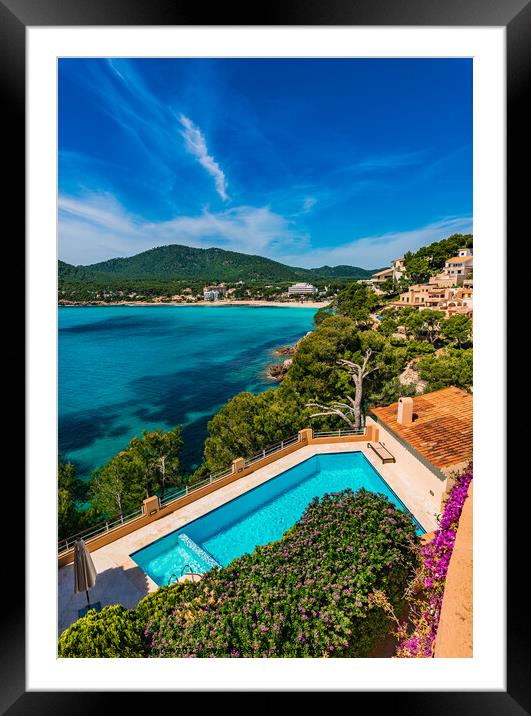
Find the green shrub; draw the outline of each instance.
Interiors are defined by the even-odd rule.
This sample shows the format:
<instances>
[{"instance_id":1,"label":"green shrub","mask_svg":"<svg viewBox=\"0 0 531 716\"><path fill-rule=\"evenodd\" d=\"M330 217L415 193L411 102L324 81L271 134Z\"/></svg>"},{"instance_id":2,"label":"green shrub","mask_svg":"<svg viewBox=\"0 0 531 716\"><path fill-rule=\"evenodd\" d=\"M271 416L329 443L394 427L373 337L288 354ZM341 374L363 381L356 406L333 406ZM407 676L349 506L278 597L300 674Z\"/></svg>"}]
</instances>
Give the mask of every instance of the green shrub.
<instances>
[{"instance_id":1,"label":"green shrub","mask_svg":"<svg viewBox=\"0 0 531 716\"><path fill-rule=\"evenodd\" d=\"M136 612L141 624L145 626L150 622L153 624L157 623L167 612L176 608L180 603L184 602L193 590L193 584L190 582L176 583L161 587L155 592L149 594L140 601L136 608Z\"/></svg>"},{"instance_id":2,"label":"green shrub","mask_svg":"<svg viewBox=\"0 0 531 716\"><path fill-rule=\"evenodd\" d=\"M390 627L384 610L370 606L369 595L375 590L383 590L396 610L400 609L404 591L416 562L418 539L410 516L397 508L384 496L374 494L362 489L355 493L349 490L314 499L298 522L279 541L273 542L235 560L225 568L207 573L199 583L188 585L169 609L157 604L145 632L152 644L152 657L366 657Z\"/></svg>"},{"instance_id":3,"label":"green shrub","mask_svg":"<svg viewBox=\"0 0 531 716\"><path fill-rule=\"evenodd\" d=\"M185 582L163 587L141 600L135 610L128 610L120 605L106 607L100 612L91 611L63 633L59 640L59 657L99 658L161 656L166 657L365 657L388 631L389 621L383 610L371 606L369 596L375 590L383 590L396 611L400 609L404 591L416 562L418 539L410 516L397 508L384 496L361 490L355 493L348 489L312 501L301 518L280 540L261 547L235 560L225 568L208 572L199 583Z\"/></svg>"},{"instance_id":4,"label":"green shrub","mask_svg":"<svg viewBox=\"0 0 531 716\"><path fill-rule=\"evenodd\" d=\"M408 361L418 356L426 355L430 355L434 353L436 349L432 344L423 341L409 340L406 346L407 356Z\"/></svg>"},{"instance_id":5,"label":"green shrub","mask_svg":"<svg viewBox=\"0 0 531 716\"><path fill-rule=\"evenodd\" d=\"M120 605L104 607L100 613L92 610L85 616L81 618L62 634L59 639L59 656L64 658L75 657L111 658L116 657L145 657L149 655L149 643L144 633L147 623L157 624L161 617L173 609L186 598L187 593L192 585L185 582L162 587L142 599L135 610L129 610Z\"/></svg>"},{"instance_id":6,"label":"green shrub","mask_svg":"<svg viewBox=\"0 0 531 716\"><path fill-rule=\"evenodd\" d=\"M470 388L473 383L473 349L458 349L448 348L438 355L428 356L419 361L418 367L421 379L428 383L426 392L441 389L450 386L456 386L465 389Z\"/></svg>"},{"instance_id":7,"label":"green shrub","mask_svg":"<svg viewBox=\"0 0 531 716\"><path fill-rule=\"evenodd\" d=\"M386 406L397 401L401 397L413 397L417 394L415 386L410 384L402 384L398 378L395 378L382 384L380 391L370 394L370 400L372 405L382 405Z\"/></svg>"},{"instance_id":8,"label":"green shrub","mask_svg":"<svg viewBox=\"0 0 531 716\"><path fill-rule=\"evenodd\" d=\"M135 610L129 610L120 605L106 606L99 612L91 610L60 635L58 646L58 657L63 658L105 658L128 657L144 657L146 653L143 631L143 624L139 619Z\"/></svg>"}]
</instances>

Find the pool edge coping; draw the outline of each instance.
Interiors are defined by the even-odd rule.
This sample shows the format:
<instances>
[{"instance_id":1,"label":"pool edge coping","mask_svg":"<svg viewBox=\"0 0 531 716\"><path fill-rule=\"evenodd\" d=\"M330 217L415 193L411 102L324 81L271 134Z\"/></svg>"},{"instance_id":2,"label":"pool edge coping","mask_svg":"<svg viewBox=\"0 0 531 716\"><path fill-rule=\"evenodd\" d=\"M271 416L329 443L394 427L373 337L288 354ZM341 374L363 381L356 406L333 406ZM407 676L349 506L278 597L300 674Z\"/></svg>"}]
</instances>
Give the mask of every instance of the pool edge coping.
<instances>
[{"instance_id":1,"label":"pool edge coping","mask_svg":"<svg viewBox=\"0 0 531 716\"><path fill-rule=\"evenodd\" d=\"M253 492L260 489L265 484L280 478L287 473L305 463L326 455L346 455L350 453L359 454L367 465L385 485L395 498L405 513L410 515L413 520L423 531L421 537L429 532L399 496L384 477L369 460L363 449L351 450L340 450L336 449L332 451L320 451L306 457L289 467L263 481L206 512L179 526L166 534L159 537L132 552L128 556L159 588L168 585L158 584L152 576L145 570L143 566L134 559L134 555L168 538L173 534L181 531L184 535L188 526L211 515L217 511ZM187 535L204 552L217 562L216 557L210 553L205 546ZM236 559L243 555L238 555L232 559ZM383 494L387 497L384 493L377 492L373 494ZM267 544L276 540L270 540Z\"/></svg>"}]
</instances>

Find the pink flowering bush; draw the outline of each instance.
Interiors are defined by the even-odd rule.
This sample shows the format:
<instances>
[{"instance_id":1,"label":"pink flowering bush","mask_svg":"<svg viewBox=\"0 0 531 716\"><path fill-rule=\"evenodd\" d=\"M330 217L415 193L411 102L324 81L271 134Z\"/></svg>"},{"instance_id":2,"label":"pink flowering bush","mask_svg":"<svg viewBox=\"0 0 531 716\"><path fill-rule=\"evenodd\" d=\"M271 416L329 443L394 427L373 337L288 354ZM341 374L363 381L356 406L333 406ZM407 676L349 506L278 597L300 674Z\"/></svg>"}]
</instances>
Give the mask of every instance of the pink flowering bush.
<instances>
[{"instance_id":1,"label":"pink flowering bush","mask_svg":"<svg viewBox=\"0 0 531 716\"><path fill-rule=\"evenodd\" d=\"M235 560L225 568L210 570L199 583L189 583L181 601L170 605L167 610L149 619L145 633L153 657L365 657L389 630L389 619L383 610L372 608L369 596L376 590L383 590L393 608L401 608L405 589L417 565L419 539L410 516L396 507L385 497L362 489L355 493L347 490L314 499L296 524L279 540L263 546Z\"/></svg>"},{"instance_id":2,"label":"pink flowering bush","mask_svg":"<svg viewBox=\"0 0 531 716\"><path fill-rule=\"evenodd\" d=\"M439 622L446 577L455 542L460 516L467 496L470 483L473 478L473 473L471 469L458 477L449 494L440 523L433 540L419 549L422 562L417 581L423 590L423 598L417 602L418 613L412 633L406 634L406 625L400 625L396 635L401 639L395 656L405 658L428 658L432 656Z\"/></svg>"}]
</instances>

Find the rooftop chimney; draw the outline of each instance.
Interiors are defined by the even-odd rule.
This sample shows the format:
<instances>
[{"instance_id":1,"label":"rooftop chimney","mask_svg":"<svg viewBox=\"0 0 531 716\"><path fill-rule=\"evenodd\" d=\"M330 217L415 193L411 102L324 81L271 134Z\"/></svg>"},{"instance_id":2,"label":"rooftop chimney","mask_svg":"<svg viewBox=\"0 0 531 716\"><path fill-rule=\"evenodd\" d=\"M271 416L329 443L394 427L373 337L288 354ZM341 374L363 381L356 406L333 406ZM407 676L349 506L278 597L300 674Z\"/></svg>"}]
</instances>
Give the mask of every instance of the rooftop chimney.
<instances>
[{"instance_id":1,"label":"rooftop chimney","mask_svg":"<svg viewBox=\"0 0 531 716\"><path fill-rule=\"evenodd\" d=\"M397 423L406 426L412 425L413 421L413 399L410 397L401 397L398 401L397 419Z\"/></svg>"}]
</instances>

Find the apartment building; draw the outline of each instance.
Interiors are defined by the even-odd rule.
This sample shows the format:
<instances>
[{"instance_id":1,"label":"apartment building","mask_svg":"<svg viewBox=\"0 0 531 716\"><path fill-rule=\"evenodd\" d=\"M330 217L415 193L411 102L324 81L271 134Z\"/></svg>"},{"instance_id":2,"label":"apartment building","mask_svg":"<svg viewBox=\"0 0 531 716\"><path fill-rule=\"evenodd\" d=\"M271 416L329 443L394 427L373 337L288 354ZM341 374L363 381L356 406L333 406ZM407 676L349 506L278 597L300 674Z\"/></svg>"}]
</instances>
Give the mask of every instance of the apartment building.
<instances>
[{"instance_id":1,"label":"apartment building","mask_svg":"<svg viewBox=\"0 0 531 716\"><path fill-rule=\"evenodd\" d=\"M288 296L297 295L301 295L316 294L319 290L314 286L307 283L298 283L293 285L288 288Z\"/></svg>"},{"instance_id":2,"label":"apartment building","mask_svg":"<svg viewBox=\"0 0 531 716\"><path fill-rule=\"evenodd\" d=\"M436 284L441 287L450 287L460 285L465 281L467 277L471 275L473 270L473 250L470 248L463 248L458 251L458 255L447 260L442 273L436 275L430 278L430 283Z\"/></svg>"},{"instance_id":3,"label":"apartment building","mask_svg":"<svg viewBox=\"0 0 531 716\"><path fill-rule=\"evenodd\" d=\"M447 316L457 313L463 313L466 315L472 315L473 297L473 290L472 286L462 287L446 287L431 283L429 284L417 284L409 287L408 291L401 293L399 299L391 303L392 306L403 308L408 306L412 306L421 309L443 310Z\"/></svg>"},{"instance_id":4,"label":"apartment building","mask_svg":"<svg viewBox=\"0 0 531 716\"><path fill-rule=\"evenodd\" d=\"M468 248L463 248L458 251L458 256L450 258L446 261L443 273L450 279L453 279L455 284L462 283L462 281L472 274L473 270L473 258L472 249Z\"/></svg>"},{"instance_id":5,"label":"apartment building","mask_svg":"<svg viewBox=\"0 0 531 716\"><path fill-rule=\"evenodd\" d=\"M218 285L214 285L206 286L203 289L203 296L204 300L212 301L216 301L224 297L227 293L227 287L223 284Z\"/></svg>"},{"instance_id":6,"label":"apartment building","mask_svg":"<svg viewBox=\"0 0 531 716\"><path fill-rule=\"evenodd\" d=\"M371 278L364 282L371 285L378 294L379 291L379 286L386 281L390 279L397 283L403 275L405 271L405 265L404 258L401 257L390 262L391 263L390 267L382 270L373 274Z\"/></svg>"}]
</instances>

